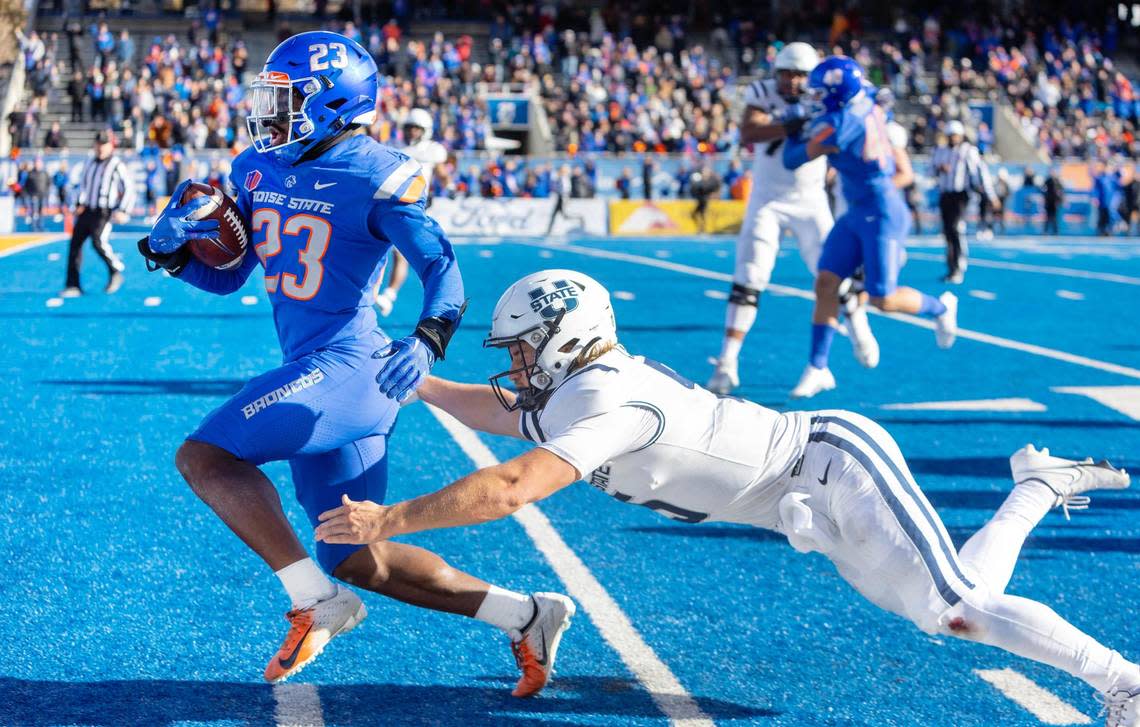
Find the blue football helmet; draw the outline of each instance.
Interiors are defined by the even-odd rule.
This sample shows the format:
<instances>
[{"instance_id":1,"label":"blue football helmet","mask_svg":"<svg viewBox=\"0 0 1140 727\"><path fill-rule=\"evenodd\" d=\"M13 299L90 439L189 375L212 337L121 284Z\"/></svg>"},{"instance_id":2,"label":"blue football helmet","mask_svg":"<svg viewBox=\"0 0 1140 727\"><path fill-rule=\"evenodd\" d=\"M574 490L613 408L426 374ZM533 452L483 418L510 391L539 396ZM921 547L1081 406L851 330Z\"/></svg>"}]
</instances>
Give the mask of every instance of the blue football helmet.
<instances>
[{"instance_id":1,"label":"blue football helmet","mask_svg":"<svg viewBox=\"0 0 1140 727\"><path fill-rule=\"evenodd\" d=\"M326 31L298 33L279 44L269 56L262 71L251 84L251 112L247 118L247 125L254 148L261 153L273 152L282 162L293 163L314 145L339 133L351 124L370 124L375 120L378 91L378 69L371 55L357 43L343 35Z\"/></svg>"},{"instance_id":2,"label":"blue football helmet","mask_svg":"<svg viewBox=\"0 0 1140 727\"><path fill-rule=\"evenodd\" d=\"M864 72L857 62L847 56L831 56L822 61L814 68L809 77L808 86L827 111L832 112L840 110L864 91Z\"/></svg>"}]
</instances>

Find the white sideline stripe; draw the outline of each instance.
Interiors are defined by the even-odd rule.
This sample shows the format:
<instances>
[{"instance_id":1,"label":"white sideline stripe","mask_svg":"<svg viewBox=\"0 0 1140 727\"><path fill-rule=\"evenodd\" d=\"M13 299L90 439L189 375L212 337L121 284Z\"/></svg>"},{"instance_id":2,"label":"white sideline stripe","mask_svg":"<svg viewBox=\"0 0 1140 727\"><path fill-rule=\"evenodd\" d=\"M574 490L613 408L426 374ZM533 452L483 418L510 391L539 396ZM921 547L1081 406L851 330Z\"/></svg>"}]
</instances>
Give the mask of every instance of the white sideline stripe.
<instances>
[{"instance_id":1,"label":"white sideline stripe","mask_svg":"<svg viewBox=\"0 0 1140 727\"><path fill-rule=\"evenodd\" d=\"M1082 270L1055 266L1048 266L970 258L968 264L972 267L983 267L1049 274L1067 277L1086 279L1099 280L1140 286L1140 278L1116 274ZM945 262L945 256L927 253L908 252L908 257L919 260L941 262Z\"/></svg>"},{"instance_id":2,"label":"white sideline stripe","mask_svg":"<svg viewBox=\"0 0 1140 727\"><path fill-rule=\"evenodd\" d=\"M1103 371L1140 380L1140 370L1116 364L967 329L958 328L958 337ZM692 266L635 255L571 245L560 245L555 248L589 256L617 260L684 273L704 278L729 282L733 279L730 275ZM871 308L872 313L895 319L933 331L936 325L931 321L907 314L883 313ZM790 296L814 301L814 294L809 291L771 283L767 289L776 294ZM544 247L542 243L519 242L518 244L539 247Z\"/></svg>"},{"instance_id":3,"label":"white sideline stripe","mask_svg":"<svg viewBox=\"0 0 1140 727\"><path fill-rule=\"evenodd\" d=\"M274 719L277 727L324 727L323 711L316 685L303 683L285 683L274 685L273 692L275 702Z\"/></svg>"},{"instance_id":4,"label":"white sideline stripe","mask_svg":"<svg viewBox=\"0 0 1140 727\"><path fill-rule=\"evenodd\" d=\"M709 726L714 724L636 630L628 618L576 554L565 542L547 518L536 505L530 504L519 510L513 515L565 585L569 595L582 605L601 634L648 692L658 707L674 724L688 727ZM498 464L498 460L473 431L447 413L429 404L429 410L479 469Z\"/></svg>"},{"instance_id":5,"label":"white sideline stripe","mask_svg":"<svg viewBox=\"0 0 1140 727\"><path fill-rule=\"evenodd\" d=\"M1027 398L1000 398L995 399L944 401L887 404L880 407L885 410L908 411L991 411L1014 412L1047 412L1047 406Z\"/></svg>"},{"instance_id":6,"label":"white sideline stripe","mask_svg":"<svg viewBox=\"0 0 1140 727\"><path fill-rule=\"evenodd\" d=\"M1121 413L1140 422L1140 386L1118 386L1116 387L1053 387L1052 391L1060 393L1085 396L1092 399L1105 406Z\"/></svg>"},{"instance_id":7,"label":"white sideline stripe","mask_svg":"<svg viewBox=\"0 0 1140 727\"><path fill-rule=\"evenodd\" d=\"M974 673L997 689L1005 696L1027 710L1043 723L1053 725L1089 724L1093 721L1084 714L1015 670L1005 669L974 669Z\"/></svg>"}]
</instances>

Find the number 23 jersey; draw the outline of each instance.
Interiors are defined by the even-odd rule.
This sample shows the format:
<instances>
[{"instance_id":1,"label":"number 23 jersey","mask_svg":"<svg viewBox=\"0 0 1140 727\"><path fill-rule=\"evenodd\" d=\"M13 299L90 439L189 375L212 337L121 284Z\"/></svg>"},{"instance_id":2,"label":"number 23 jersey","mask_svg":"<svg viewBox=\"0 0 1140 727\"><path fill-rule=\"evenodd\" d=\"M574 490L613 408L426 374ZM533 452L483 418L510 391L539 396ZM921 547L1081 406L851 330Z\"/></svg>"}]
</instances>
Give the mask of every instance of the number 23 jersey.
<instances>
[{"instance_id":1,"label":"number 23 jersey","mask_svg":"<svg viewBox=\"0 0 1140 727\"><path fill-rule=\"evenodd\" d=\"M426 183L418 162L361 134L344 140L316 159L296 165L281 163L272 156L247 150L234 160L231 177L237 203L251 225L253 251L264 270L264 285L274 311L274 319L285 360L290 360L339 340L361 336L377 327L370 295L392 243L399 240L402 248L423 239L446 250L415 250L407 256L414 262L420 252L455 261L442 230L423 212ZM415 230L414 240L411 234L400 234L404 229Z\"/></svg>"},{"instance_id":2,"label":"number 23 jersey","mask_svg":"<svg viewBox=\"0 0 1140 727\"><path fill-rule=\"evenodd\" d=\"M741 399L716 396L657 363L615 348L564 380L540 411L521 413L520 430L524 437L571 463L586 482L622 501L649 507L663 515L682 522L725 521L775 528L779 521L778 503L785 490L783 483L804 451L809 433L809 416L800 412L782 414Z\"/></svg>"}]
</instances>

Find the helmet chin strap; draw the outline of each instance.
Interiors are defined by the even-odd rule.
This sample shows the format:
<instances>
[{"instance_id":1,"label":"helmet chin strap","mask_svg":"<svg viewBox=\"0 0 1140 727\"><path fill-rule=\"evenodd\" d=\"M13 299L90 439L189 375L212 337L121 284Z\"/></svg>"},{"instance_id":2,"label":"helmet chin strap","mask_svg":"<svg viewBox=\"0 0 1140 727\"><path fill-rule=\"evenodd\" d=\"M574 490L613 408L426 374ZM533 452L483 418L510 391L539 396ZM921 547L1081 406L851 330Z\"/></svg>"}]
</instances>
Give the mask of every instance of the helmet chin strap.
<instances>
[{"instance_id":1,"label":"helmet chin strap","mask_svg":"<svg viewBox=\"0 0 1140 727\"><path fill-rule=\"evenodd\" d=\"M343 130L332 136L318 142L309 148L295 161L290 166L296 166L303 163L317 158L334 146L352 136L364 133L363 127L358 125L348 125Z\"/></svg>"}]
</instances>

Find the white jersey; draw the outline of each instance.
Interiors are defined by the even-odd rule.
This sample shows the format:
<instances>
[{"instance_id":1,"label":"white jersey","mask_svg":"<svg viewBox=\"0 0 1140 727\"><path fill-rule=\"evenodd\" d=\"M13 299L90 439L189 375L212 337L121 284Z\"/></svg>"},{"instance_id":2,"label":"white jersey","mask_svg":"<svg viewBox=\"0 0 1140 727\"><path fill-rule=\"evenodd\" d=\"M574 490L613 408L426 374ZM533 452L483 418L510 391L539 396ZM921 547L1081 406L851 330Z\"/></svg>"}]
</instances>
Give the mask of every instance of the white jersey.
<instances>
[{"instance_id":1,"label":"white jersey","mask_svg":"<svg viewBox=\"0 0 1140 727\"><path fill-rule=\"evenodd\" d=\"M566 379L538 412L524 412L519 419L522 435L568 462L593 486L622 501L649 507L665 516L682 522L729 521L776 529L780 522L778 505L808 443L810 415L800 412L782 414L740 399L719 397L683 378L661 364L614 349Z\"/></svg>"},{"instance_id":2,"label":"white jersey","mask_svg":"<svg viewBox=\"0 0 1140 727\"><path fill-rule=\"evenodd\" d=\"M909 136L905 128L893 119L887 122L886 128L888 141L893 148L897 149L906 150Z\"/></svg>"},{"instance_id":3,"label":"white jersey","mask_svg":"<svg viewBox=\"0 0 1140 727\"><path fill-rule=\"evenodd\" d=\"M752 197L772 200L795 196L812 196L825 197L824 185L827 163L823 156L792 170L785 169L783 162L783 139L775 141L757 143L753 145L753 174ZM742 101L746 107L758 109L774 117L779 117L790 104L778 93L776 79L755 80L744 89Z\"/></svg>"},{"instance_id":4,"label":"white jersey","mask_svg":"<svg viewBox=\"0 0 1140 727\"><path fill-rule=\"evenodd\" d=\"M446 148L439 143L429 139L421 139L418 143L404 146L401 151L420 164L430 194L433 173L436 165L446 162L448 157Z\"/></svg>"}]
</instances>

